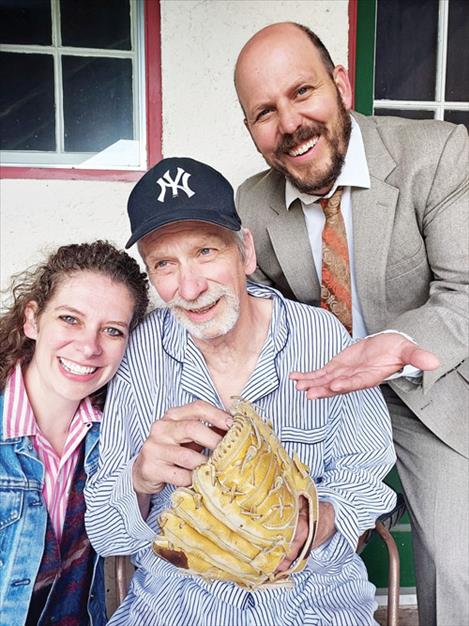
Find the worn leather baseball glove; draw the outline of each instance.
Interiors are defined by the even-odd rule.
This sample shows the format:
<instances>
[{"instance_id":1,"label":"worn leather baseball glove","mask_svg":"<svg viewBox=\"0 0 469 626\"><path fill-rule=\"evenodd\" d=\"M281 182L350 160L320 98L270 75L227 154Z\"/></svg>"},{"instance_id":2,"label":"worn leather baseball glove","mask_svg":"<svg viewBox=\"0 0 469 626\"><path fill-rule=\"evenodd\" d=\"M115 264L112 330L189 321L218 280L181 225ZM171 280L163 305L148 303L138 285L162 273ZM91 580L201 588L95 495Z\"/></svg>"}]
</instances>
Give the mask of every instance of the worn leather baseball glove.
<instances>
[{"instance_id":1,"label":"worn leather baseball glove","mask_svg":"<svg viewBox=\"0 0 469 626\"><path fill-rule=\"evenodd\" d=\"M314 538L318 509L316 489L307 468L296 455L290 458L273 431L271 425L260 418L250 403L240 399L235 402L232 411L234 423L207 461L193 471L193 480L190 488L177 488L171 496L172 507L159 517L161 532L152 543L154 552L179 567L209 579L228 580L249 588L287 578L289 574L303 569ZM290 569L280 574L275 571L289 552L297 526L301 496L307 499L308 506L309 534L300 554Z\"/></svg>"}]
</instances>

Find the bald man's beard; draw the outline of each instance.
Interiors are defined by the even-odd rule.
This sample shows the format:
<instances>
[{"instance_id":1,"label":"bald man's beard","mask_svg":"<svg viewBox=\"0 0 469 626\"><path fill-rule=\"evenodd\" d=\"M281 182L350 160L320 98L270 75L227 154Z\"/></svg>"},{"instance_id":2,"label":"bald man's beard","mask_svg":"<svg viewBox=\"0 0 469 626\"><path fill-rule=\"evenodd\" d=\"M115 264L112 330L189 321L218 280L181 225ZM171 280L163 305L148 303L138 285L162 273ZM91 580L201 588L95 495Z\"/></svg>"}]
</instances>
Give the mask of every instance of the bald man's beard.
<instances>
[{"instance_id":1,"label":"bald man's beard","mask_svg":"<svg viewBox=\"0 0 469 626\"><path fill-rule=\"evenodd\" d=\"M267 163L275 170L284 175L300 192L312 195L322 193L331 188L341 172L343 167L351 133L351 118L344 106L338 90L337 91L337 106L338 118L333 128L329 129L326 124L319 122L313 122L307 125L302 125L298 130L291 134L284 134L272 160L266 158ZM329 162L322 166L311 164L304 173L291 170L283 164L282 157L301 143L319 136L329 145L330 158Z\"/></svg>"}]
</instances>

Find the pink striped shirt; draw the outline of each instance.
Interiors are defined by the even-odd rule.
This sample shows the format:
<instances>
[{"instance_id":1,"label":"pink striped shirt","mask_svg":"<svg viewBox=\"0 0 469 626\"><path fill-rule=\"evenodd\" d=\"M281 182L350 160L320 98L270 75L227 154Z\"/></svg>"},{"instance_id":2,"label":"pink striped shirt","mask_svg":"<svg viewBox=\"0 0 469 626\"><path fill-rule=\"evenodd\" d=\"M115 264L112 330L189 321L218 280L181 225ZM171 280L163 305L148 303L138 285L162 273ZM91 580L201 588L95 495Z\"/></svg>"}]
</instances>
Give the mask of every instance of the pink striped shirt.
<instances>
[{"instance_id":1,"label":"pink striped shirt","mask_svg":"<svg viewBox=\"0 0 469 626\"><path fill-rule=\"evenodd\" d=\"M4 396L3 429L6 438L23 437L27 436L31 438L39 459L43 463L45 472L43 490L43 495L58 542L60 542L72 482L79 455L80 445L93 423L101 420L101 412L93 407L89 398L85 398L80 404L71 422L61 458L56 452L40 430L38 426L30 403L27 394L20 364L18 363L6 384Z\"/></svg>"}]
</instances>

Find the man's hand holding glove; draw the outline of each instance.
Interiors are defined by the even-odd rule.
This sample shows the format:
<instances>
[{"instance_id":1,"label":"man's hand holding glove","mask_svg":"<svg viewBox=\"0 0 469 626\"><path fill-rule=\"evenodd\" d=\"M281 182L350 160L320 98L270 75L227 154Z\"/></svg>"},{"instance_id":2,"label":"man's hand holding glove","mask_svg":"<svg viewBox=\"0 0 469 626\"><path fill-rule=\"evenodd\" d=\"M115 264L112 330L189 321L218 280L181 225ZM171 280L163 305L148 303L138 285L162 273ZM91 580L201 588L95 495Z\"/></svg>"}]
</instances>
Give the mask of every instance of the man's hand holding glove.
<instances>
[{"instance_id":1,"label":"man's hand holding glove","mask_svg":"<svg viewBox=\"0 0 469 626\"><path fill-rule=\"evenodd\" d=\"M172 493L172 507L160 516L161 533L154 539L153 548L155 553L180 567L209 579L231 580L242 586L253 588L265 583L287 578L289 574L303 569L314 540L318 516L318 502L315 486L308 469L296 455L291 460L269 424L263 421L248 402L238 400L232 411L234 423L207 461L193 470L191 487L179 487Z\"/></svg>"}]
</instances>

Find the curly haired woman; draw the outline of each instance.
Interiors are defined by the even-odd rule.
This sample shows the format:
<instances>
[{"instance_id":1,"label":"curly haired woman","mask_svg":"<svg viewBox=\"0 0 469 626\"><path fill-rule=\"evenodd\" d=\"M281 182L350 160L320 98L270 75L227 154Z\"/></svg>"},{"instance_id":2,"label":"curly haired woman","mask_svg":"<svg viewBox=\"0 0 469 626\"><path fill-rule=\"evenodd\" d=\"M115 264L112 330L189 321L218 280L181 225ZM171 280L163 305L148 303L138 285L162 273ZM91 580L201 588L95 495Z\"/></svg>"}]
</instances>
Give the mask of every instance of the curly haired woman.
<instances>
[{"instance_id":1,"label":"curly haired woman","mask_svg":"<svg viewBox=\"0 0 469 626\"><path fill-rule=\"evenodd\" d=\"M11 301L0 317L0 559L2 563L0 586L0 604L2 608L2 624L20 626L41 626L52 623L64 626L100 626L106 622L103 564L92 548L85 531L83 490L85 481L97 468L100 419L107 385L121 361L131 330L143 319L148 303L148 281L134 259L103 240L90 243L62 246L34 270L18 275L11 289Z\"/></svg>"}]
</instances>

